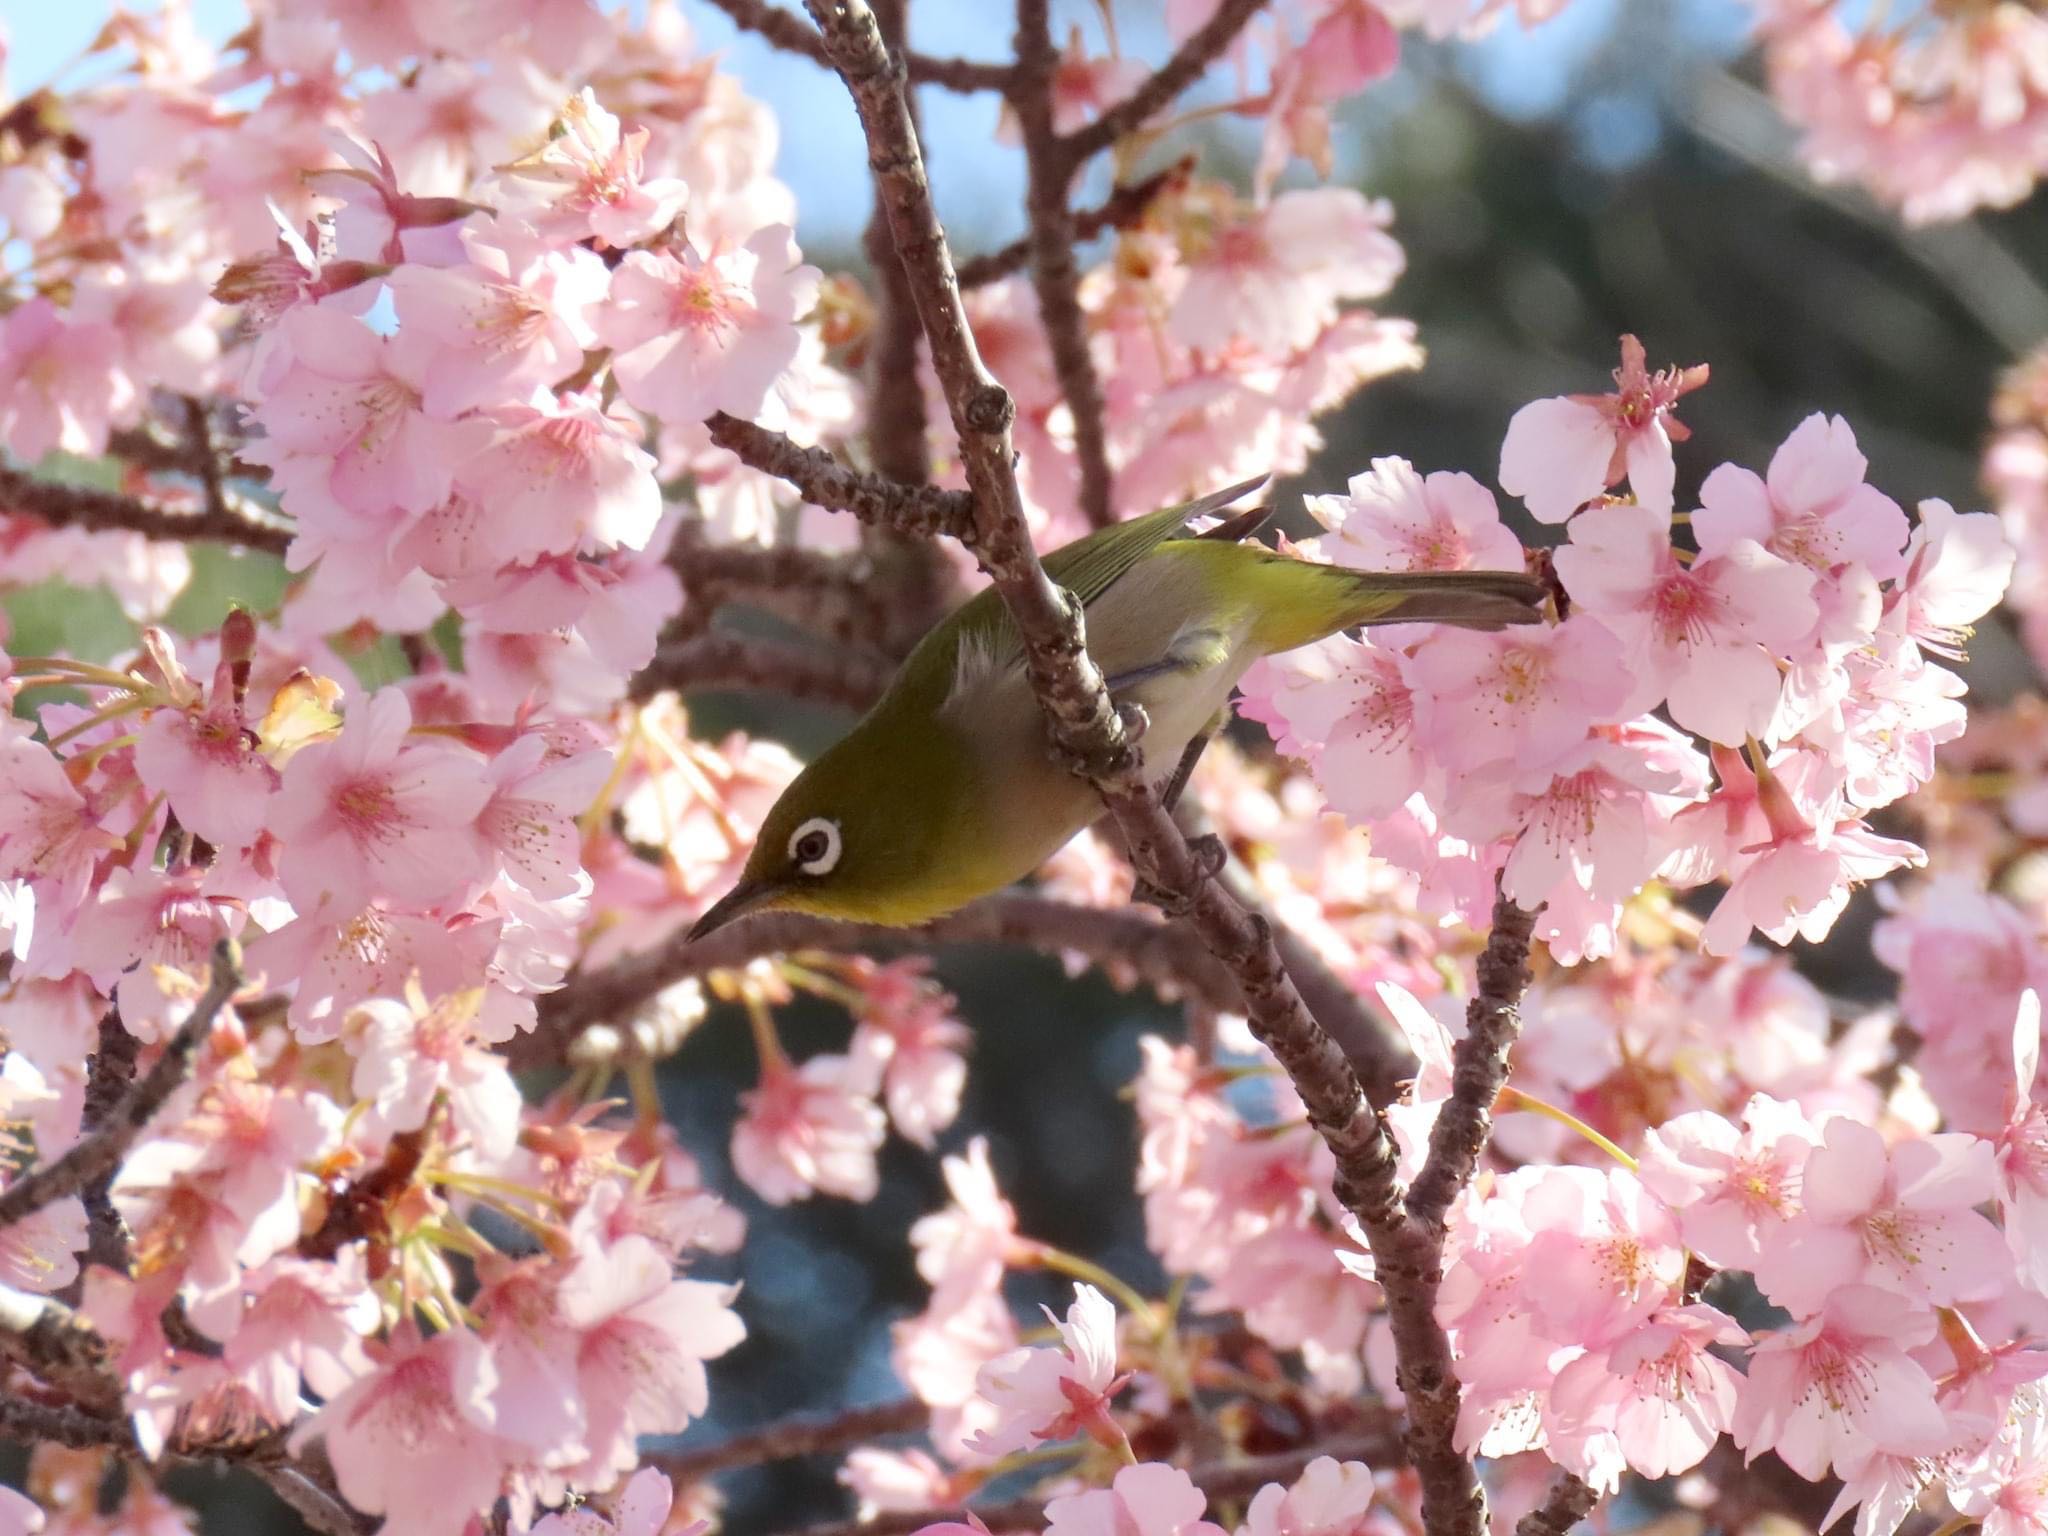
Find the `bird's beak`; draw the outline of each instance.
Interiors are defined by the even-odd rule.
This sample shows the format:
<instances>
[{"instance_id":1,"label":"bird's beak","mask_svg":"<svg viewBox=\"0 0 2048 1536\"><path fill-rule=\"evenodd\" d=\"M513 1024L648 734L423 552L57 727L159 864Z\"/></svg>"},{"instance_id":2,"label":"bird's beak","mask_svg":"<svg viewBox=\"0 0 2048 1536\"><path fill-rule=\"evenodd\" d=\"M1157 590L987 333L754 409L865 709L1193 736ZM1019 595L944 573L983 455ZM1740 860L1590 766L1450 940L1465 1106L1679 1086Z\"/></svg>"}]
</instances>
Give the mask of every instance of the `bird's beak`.
<instances>
[{"instance_id":1,"label":"bird's beak","mask_svg":"<svg viewBox=\"0 0 2048 1536\"><path fill-rule=\"evenodd\" d=\"M772 883L742 880L703 913L690 930L687 938L692 942L699 940L770 901L779 893L779 887Z\"/></svg>"}]
</instances>

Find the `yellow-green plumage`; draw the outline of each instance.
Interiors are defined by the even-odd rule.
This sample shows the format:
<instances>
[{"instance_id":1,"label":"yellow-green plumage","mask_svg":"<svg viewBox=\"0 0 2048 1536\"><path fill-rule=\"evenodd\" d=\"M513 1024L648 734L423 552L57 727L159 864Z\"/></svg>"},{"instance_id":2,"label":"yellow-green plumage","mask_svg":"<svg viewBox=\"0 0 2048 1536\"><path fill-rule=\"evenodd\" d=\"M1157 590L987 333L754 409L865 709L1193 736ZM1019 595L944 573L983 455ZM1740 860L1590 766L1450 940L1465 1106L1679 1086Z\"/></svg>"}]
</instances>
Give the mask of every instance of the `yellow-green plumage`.
<instances>
[{"instance_id":1,"label":"yellow-green plumage","mask_svg":"<svg viewBox=\"0 0 2048 1536\"><path fill-rule=\"evenodd\" d=\"M1025 876L1101 813L1094 789L1053 759L1012 622L992 589L975 597L924 637L869 715L795 779L768 816L739 888L699 923L702 932L746 910L780 908L901 926L929 920ZM1544 589L1518 572L1371 573L1295 560L1250 543L1179 535L1189 518L1225 505L1246 487L1097 531L1045 558L1047 573L1083 603L1090 652L1118 700L1140 704L1149 720L1140 748L1154 782L1170 776L1190 742L1220 718L1234 686L1253 662L1359 625L1433 621L1487 629L1538 618ZM833 839L829 868L807 871L798 855Z\"/></svg>"}]
</instances>

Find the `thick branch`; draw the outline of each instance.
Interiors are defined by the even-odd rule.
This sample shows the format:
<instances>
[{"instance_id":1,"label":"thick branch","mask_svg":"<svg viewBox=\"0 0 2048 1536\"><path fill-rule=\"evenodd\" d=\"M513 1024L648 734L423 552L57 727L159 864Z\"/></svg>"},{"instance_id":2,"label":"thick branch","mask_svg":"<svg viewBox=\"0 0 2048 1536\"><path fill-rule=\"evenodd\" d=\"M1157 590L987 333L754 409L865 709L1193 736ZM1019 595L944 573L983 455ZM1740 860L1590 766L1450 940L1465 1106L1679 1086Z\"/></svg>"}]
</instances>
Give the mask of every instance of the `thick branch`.
<instances>
[{"instance_id":1,"label":"thick branch","mask_svg":"<svg viewBox=\"0 0 2048 1536\"><path fill-rule=\"evenodd\" d=\"M59 1199L82 1192L117 1165L147 1123L187 1078L217 1016L244 979L232 944L224 940L213 950L210 984L147 1075L125 1092L102 1122L54 1161L37 1167L0 1191L0 1229L10 1226Z\"/></svg>"},{"instance_id":2,"label":"thick branch","mask_svg":"<svg viewBox=\"0 0 2048 1536\"><path fill-rule=\"evenodd\" d=\"M1562 1473L1554 1484L1542 1504L1522 1517L1516 1524L1516 1536L1564 1536L1576 1525L1590 1515L1599 1502L1599 1495L1574 1474Z\"/></svg>"},{"instance_id":3,"label":"thick branch","mask_svg":"<svg viewBox=\"0 0 2048 1536\"><path fill-rule=\"evenodd\" d=\"M51 525L134 532L162 541L212 540L282 554L292 538L289 529L220 509L185 511L143 498L66 483L41 480L0 464L0 514L28 515Z\"/></svg>"},{"instance_id":4,"label":"thick branch","mask_svg":"<svg viewBox=\"0 0 2048 1536\"><path fill-rule=\"evenodd\" d=\"M1231 976L1184 926L1162 923L1135 908L1108 911L1031 895L992 895L918 930L845 923L794 913L761 914L745 918L692 943L680 935L658 947L572 977L562 989L541 999L538 1029L508 1044L513 1064L525 1068L560 1059L567 1046L585 1027L628 1017L670 985L720 969L737 969L764 955L807 952L861 953L910 946L987 943L1023 946L1049 953L1080 955L1168 996L1192 996L1220 1012L1241 1012L1244 1004Z\"/></svg>"},{"instance_id":5,"label":"thick branch","mask_svg":"<svg viewBox=\"0 0 2048 1536\"><path fill-rule=\"evenodd\" d=\"M724 1471L841 1450L881 1436L925 1429L930 1419L930 1407L915 1398L857 1407L834 1414L796 1416L705 1446L646 1456L644 1464L658 1467L679 1485Z\"/></svg>"},{"instance_id":6,"label":"thick branch","mask_svg":"<svg viewBox=\"0 0 2048 1536\"><path fill-rule=\"evenodd\" d=\"M1118 186L1100 204L1073 214L1073 234L1075 241L1087 241L1111 229L1125 229L1138 222L1158 197L1185 187L1192 174L1196 159L1190 155L1149 176ZM1028 235L987 254L961 262L956 275L963 290L983 286L1026 268L1031 259L1031 242Z\"/></svg>"},{"instance_id":7,"label":"thick branch","mask_svg":"<svg viewBox=\"0 0 2048 1536\"><path fill-rule=\"evenodd\" d=\"M1075 164L1110 146L1138 128L1190 86L1229 50L1238 35L1269 0L1222 0L1212 17L1192 34L1158 71L1138 86L1131 95L1062 140L1068 154Z\"/></svg>"},{"instance_id":8,"label":"thick branch","mask_svg":"<svg viewBox=\"0 0 2048 1536\"><path fill-rule=\"evenodd\" d=\"M889 665L857 651L817 649L717 630L663 645L628 685L629 697L642 701L662 691L739 690L765 691L860 711L874 703L890 681Z\"/></svg>"},{"instance_id":9,"label":"thick branch","mask_svg":"<svg viewBox=\"0 0 2048 1536\"><path fill-rule=\"evenodd\" d=\"M821 35L798 16L765 0L710 0L740 27L761 36L775 47L807 57L824 66L829 63ZM1003 89L1008 80L1009 66L972 60L911 54L908 59L911 78L920 83L930 83L961 92Z\"/></svg>"},{"instance_id":10,"label":"thick branch","mask_svg":"<svg viewBox=\"0 0 2048 1536\"><path fill-rule=\"evenodd\" d=\"M782 434L720 412L707 420L711 440L755 469L788 481L811 505L850 513L864 522L928 538L943 534L972 545L974 541L973 500L969 493L926 486L903 485L845 465L824 450L799 445Z\"/></svg>"},{"instance_id":11,"label":"thick branch","mask_svg":"<svg viewBox=\"0 0 2048 1536\"><path fill-rule=\"evenodd\" d=\"M117 1010L109 1008L99 1020L96 1049L90 1063L83 1101L81 1124L83 1132L89 1134L108 1122L134 1081L141 1042L122 1024ZM110 1188L117 1166L112 1165L87 1184L81 1195L89 1221L88 1261L126 1275L133 1266L132 1234L111 1199Z\"/></svg>"},{"instance_id":12,"label":"thick branch","mask_svg":"<svg viewBox=\"0 0 2048 1536\"><path fill-rule=\"evenodd\" d=\"M1076 162L1054 128L1054 89L1060 56L1050 28L1049 0L1018 0L1015 44L1017 65L1010 101L1019 123L1026 158L1028 233L1032 281L1060 389L1070 411L1079 475L1079 506L1092 527L1103 527L1115 520L1112 471L1108 460L1103 393L1089 345L1086 317L1079 299L1080 274L1074 251L1079 229L1068 199Z\"/></svg>"}]
</instances>

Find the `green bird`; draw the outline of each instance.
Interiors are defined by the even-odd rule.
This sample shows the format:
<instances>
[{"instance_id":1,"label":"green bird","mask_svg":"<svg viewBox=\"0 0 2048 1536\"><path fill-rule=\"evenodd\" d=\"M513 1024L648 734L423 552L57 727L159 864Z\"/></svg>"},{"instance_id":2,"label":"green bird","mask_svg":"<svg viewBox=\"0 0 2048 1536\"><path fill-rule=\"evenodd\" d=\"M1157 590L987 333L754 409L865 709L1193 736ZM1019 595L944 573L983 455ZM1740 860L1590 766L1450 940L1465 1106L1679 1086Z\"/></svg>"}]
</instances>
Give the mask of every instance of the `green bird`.
<instances>
[{"instance_id":1,"label":"green bird","mask_svg":"<svg viewBox=\"0 0 2048 1536\"><path fill-rule=\"evenodd\" d=\"M736 886L703 914L690 935L698 938L747 913L777 909L900 927L928 921L1024 877L1103 813L1095 788L1056 759L1024 666L1020 638L995 589L970 599L920 641L866 717L794 779L772 808ZM1184 525L1264 484L1262 479L1093 532L1044 558L1045 571L1083 604L1088 647L1116 702L1138 704L1148 719L1139 745L1151 783L1178 782L1226 711L1232 689L1252 663L1360 625L1431 622L1486 630L1540 619L1544 585L1518 572L1381 573L1310 563L1244 541L1267 514L1243 515L1201 535L1187 536Z\"/></svg>"}]
</instances>

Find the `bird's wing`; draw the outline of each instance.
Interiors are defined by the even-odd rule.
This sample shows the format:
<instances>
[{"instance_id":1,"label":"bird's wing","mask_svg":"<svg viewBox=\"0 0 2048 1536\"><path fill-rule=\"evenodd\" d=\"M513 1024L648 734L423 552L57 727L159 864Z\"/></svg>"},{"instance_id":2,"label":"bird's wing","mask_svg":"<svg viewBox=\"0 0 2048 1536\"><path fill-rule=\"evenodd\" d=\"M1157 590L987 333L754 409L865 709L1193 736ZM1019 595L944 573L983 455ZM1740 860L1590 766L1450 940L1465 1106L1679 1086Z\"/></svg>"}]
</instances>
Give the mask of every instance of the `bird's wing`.
<instances>
[{"instance_id":1,"label":"bird's wing","mask_svg":"<svg viewBox=\"0 0 2048 1536\"><path fill-rule=\"evenodd\" d=\"M891 691L895 702L936 710L961 689L974 687L1018 662L1022 651L1015 627L997 592L991 589L977 595L929 633L906 660ZM1219 510L1266 483L1263 475L1191 501L1100 529L1044 557L1048 577L1078 598L1085 609L1192 518Z\"/></svg>"}]
</instances>

